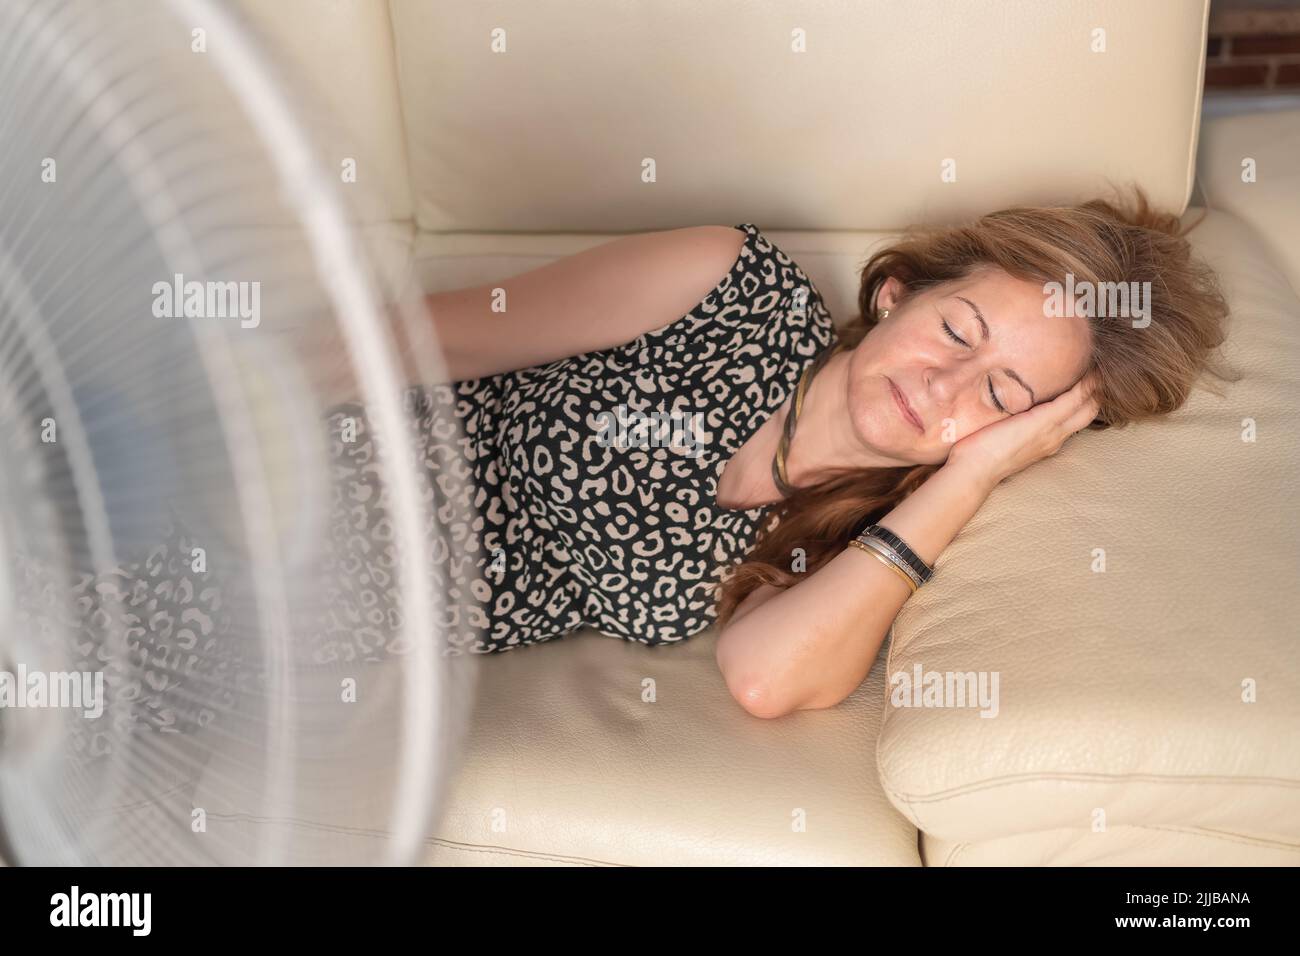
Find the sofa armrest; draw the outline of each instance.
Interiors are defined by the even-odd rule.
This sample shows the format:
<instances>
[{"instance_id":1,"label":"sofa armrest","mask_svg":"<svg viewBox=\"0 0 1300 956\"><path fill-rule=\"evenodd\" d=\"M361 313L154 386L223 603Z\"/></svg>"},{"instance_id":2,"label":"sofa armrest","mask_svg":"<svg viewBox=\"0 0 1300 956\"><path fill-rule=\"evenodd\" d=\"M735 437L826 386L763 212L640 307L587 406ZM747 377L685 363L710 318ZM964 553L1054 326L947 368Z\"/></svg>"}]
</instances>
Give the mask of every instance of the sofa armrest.
<instances>
[{"instance_id":1,"label":"sofa armrest","mask_svg":"<svg viewBox=\"0 0 1300 956\"><path fill-rule=\"evenodd\" d=\"M1253 226L1286 273L1293 289L1300 292L1300 110L1283 110L1216 117L1203 123L1199 149L1197 179L1209 208L1230 212Z\"/></svg>"},{"instance_id":2,"label":"sofa armrest","mask_svg":"<svg viewBox=\"0 0 1300 956\"><path fill-rule=\"evenodd\" d=\"M1211 212L1190 238L1223 279L1230 303L1229 355L1243 377L1217 394L1197 388L1183 408L1163 421L1079 435L1057 456L1004 481L940 560L935 579L902 609L888 666L890 694L877 749L881 781L892 803L928 835L955 842L988 841L1036 831L1170 825L1300 841L1300 664L1296 628L1300 573L1300 511L1294 506L1300 429L1294 402L1300 387L1300 301L1270 264L1260 238L1234 217ZM922 679L969 673L998 679L996 702L984 707L899 706L919 667ZM1206 535L1210 522L1233 533ZM1247 418L1260 433L1245 441Z\"/></svg>"}]
</instances>

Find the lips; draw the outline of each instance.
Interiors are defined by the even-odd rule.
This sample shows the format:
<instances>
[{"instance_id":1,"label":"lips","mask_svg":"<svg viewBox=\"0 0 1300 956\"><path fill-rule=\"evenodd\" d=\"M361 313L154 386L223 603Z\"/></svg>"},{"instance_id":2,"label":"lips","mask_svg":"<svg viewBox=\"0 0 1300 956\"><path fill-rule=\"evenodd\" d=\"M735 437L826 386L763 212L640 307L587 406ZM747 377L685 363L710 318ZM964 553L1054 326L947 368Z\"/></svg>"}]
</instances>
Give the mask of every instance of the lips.
<instances>
[{"instance_id":1,"label":"lips","mask_svg":"<svg viewBox=\"0 0 1300 956\"><path fill-rule=\"evenodd\" d=\"M886 379L888 380L897 405L904 416L918 431L924 434L924 426L919 416L912 408L908 402L905 396L895 383L890 379Z\"/></svg>"}]
</instances>

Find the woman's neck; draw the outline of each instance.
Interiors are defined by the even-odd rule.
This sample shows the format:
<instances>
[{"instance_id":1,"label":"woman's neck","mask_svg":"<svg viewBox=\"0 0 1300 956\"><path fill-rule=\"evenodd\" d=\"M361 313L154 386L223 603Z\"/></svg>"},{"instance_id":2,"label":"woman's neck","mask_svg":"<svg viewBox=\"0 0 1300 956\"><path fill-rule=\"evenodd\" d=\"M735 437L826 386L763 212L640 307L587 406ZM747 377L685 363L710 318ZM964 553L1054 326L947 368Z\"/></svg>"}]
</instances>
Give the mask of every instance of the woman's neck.
<instances>
[{"instance_id":1,"label":"woman's neck","mask_svg":"<svg viewBox=\"0 0 1300 956\"><path fill-rule=\"evenodd\" d=\"M852 352L846 351L833 356L810 382L786 459L786 476L788 484L795 487L811 484L828 471L844 468L896 467L905 463L885 456L861 442L846 411L848 376ZM782 497L771 474L771 465L793 405L793 395L732 457L725 466L718 487L718 503L724 507L749 509L775 503Z\"/></svg>"}]
</instances>

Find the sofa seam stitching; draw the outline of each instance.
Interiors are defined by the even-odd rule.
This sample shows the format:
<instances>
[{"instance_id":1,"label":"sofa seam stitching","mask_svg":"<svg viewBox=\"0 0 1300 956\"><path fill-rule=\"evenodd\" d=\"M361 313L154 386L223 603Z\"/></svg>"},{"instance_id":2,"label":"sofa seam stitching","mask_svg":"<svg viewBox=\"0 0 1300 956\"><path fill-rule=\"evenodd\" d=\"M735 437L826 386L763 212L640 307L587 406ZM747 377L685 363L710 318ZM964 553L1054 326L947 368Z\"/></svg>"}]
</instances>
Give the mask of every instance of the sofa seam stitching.
<instances>
[{"instance_id":1,"label":"sofa seam stitching","mask_svg":"<svg viewBox=\"0 0 1300 956\"><path fill-rule=\"evenodd\" d=\"M910 806L914 803L930 803L981 792L993 788L1040 781L1063 782L1104 783L1135 781L1151 783L1184 785L1195 782L1229 785L1233 784L1282 787L1290 789L1300 787L1300 780L1273 778L1231 777L1213 774L1184 776L1157 774L1117 774L1062 772L1030 773L997 778L928 795L903 793L892 789L888 791Z\"/></svg>"}]
</instances>

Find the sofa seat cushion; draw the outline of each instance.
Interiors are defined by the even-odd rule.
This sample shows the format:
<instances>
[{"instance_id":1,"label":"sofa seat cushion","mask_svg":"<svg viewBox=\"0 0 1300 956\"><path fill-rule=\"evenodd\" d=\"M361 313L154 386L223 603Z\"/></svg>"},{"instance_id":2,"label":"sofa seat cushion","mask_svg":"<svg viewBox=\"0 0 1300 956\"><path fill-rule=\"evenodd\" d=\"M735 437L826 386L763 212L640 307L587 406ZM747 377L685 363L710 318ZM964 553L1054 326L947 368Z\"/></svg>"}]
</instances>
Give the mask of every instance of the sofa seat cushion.
<instances>
[{"instance_id":1,"label":"sofa seat cushion","mask_svg":"<svg viewBox=\"0 0 1300 956\"><path fill-rule=\"evenodd\" d=\"M678 645L649 648L585 630L547 644L518 649L482 659L476 709L469 725L466 762L457 776L428 858L431 863L513 864L540 861L578 864L693 865L919 865L916 830L887 802L876 779L874 741L884 705L883 654L865 683L834 710L801 712L773 722L748 715L730 696L714 659L716 631L711 628Z\"/></svg>"},{"instance_id":2,"label":"sofa seat cushion","mask_svg":"<svg viewBox=\"0 0 1300 956\"><path fill-rule=\"evenodd\" d=\"M730 696L714 661L715 631L704 631L682 644L651 649L586 630L540 645L454 659L459 678L443 712L449 716L443 777L429 804L437 816L421 858L430 865L680 865L769 864L920 865L917 831L887 800L877 781L873 742L882 716L884 655L862 687L842 707L769 721L748 715ZM214 862L245 865L278 839L297 863L379 862L392 847L402 695L391 663L331 667L300 686L294 708L307 743L300 754L297 794L290 807L271 815L262 804L268 763L264 746L251 732L216 739L192 800L206 815L206 832L191 839ZM339 675L354 674L360 698L344 712L338 700Z\"/></svg>"}]
</instances>

